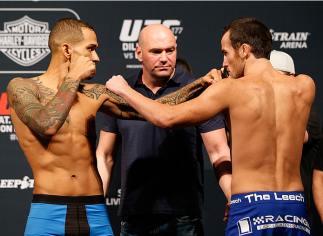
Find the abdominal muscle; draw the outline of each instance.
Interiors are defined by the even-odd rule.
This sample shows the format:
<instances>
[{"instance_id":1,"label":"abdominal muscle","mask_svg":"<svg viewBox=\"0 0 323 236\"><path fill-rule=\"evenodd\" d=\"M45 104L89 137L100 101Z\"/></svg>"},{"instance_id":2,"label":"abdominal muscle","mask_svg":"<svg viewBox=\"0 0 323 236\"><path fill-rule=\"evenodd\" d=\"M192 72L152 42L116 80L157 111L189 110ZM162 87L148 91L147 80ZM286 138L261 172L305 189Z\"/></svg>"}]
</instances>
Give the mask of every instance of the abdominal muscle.
<instances>
[{"instance_id":1,"label":"abdominal muscle","mask_svg":"<svg viewBox=\"0 0 323 236\"><path fill-rule=\"evenodd\" d=\"M18 136L22 148L32 169L34 176L34 194L60 195L63 196L82 196L99 195L103 194L101 178L100 177L96 166L95 149L95 138L92 139L76 132L72 133L72 132L67 133L59 132L50 139L38 139L32 134L28 135L28 130L20 137Z\"/></svg>"}]
</instances>

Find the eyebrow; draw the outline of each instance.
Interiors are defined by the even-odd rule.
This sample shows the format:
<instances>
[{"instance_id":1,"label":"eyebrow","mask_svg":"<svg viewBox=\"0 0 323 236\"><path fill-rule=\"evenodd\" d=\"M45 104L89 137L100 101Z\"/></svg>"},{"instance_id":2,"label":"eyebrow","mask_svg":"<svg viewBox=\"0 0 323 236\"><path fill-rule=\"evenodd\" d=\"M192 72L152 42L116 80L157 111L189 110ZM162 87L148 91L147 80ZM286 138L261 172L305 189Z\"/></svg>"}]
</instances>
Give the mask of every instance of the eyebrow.
<instances>
[{"instance_id":1,"label":"eyebrow","mask_svg":"<svg viewBox=\"0 0 323 236\"><path fill-rule=\"evenodd\" d=\"M88 46L94 47L97 48L98 46L98 44L89 44Z\"/></svg>"},{"instance_id":2,"label":"eyebrow","mask_svg":"<svg viewBox=\"0 0 323 236\"><path fill-rule=\"evenodd\" d=\"M161 50L161 51L166 50L173 49L177 48L175 46L171 46L171 47L163 49L159 48L154 48L150 49L150 51Z\"/></svg>"}]
</instances>

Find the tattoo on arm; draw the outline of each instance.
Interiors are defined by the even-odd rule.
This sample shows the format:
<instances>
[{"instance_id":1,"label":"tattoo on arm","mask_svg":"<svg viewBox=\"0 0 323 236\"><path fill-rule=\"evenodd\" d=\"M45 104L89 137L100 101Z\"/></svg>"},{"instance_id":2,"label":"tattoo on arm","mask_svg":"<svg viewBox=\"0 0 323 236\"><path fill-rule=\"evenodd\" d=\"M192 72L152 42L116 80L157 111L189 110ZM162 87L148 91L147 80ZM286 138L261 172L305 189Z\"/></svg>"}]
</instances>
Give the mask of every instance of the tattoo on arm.
<instances>
[{"instance_id":1,"label":"tattoo on arm","mask_svg":"<svg viewBox=\"0 0 323 236\"><path fill-rule=\"evenodd\" d=\"M96 85L90 89L86 90L87 89L82 88L82 92L88 97L93 99L98 100L99 98L102 94L106 94L113 99L116 100L117 103L126 107L131 107L123 98L109 91L106 91L105 87L102 85L98 84Z\"/></svg>"},{"instance_id":2,"label":"tattoo on arm","mask_svg":"<svg viewBox=\"0 0 323 236\"><path fill-rule=\"evenodd\" d=\"M74 101L78 87L80 81L67 77L54 97L49 96L44 86L40 89L42 85L40 81L36 82L29 79L15 79L10 82L8 86L8 99L10 106L14 109L20 120L37 133L43 136L46 136L45 131L53 128L56 132L63 124L66 119ZM41 95L44 90L45 93Z\"/></svg>"},{"instance_id":3,"label":"tattoo on arm","mask_svg":"<svg viewBox=\"0 0 323 236\"><path fill-rule=\"evenodd\" d=\"M202 85L202 79L200 78L180 89L170 94L165 96L158 99L157 100L158 102L170 105L174 105L182 103L191 99L197 96L202 92L204 88Z\"/></svg>"},{"instance_id":4,"label":"tattoo on arm","mask_svg":"<svg viewBox=\"0 0 323 236\"><path fill-rule=\"evenodd\" d=\"M109 99L108 100L119 108L119 112L121 112L117 115L117 118L122 119L128 119L143 120L142 116L135 110L121 97L111 92L106 90L104 86L100 84L98 84L89 89L85 89L82 85L81 90L81 91L88 97L92 99L98 100L102 94L108 95Z\"/></svg>"}]
</instances>

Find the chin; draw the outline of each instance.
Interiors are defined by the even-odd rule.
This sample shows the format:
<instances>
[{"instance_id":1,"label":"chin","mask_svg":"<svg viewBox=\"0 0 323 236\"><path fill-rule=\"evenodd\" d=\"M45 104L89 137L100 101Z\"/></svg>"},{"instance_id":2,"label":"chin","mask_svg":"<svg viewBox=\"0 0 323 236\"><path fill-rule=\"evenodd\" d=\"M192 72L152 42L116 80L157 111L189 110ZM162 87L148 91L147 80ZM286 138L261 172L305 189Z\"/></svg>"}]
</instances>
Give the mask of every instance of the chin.
<instances>
[{"instance_id":1,"label":"chin","mask_svg":"<svg viewBox=\"0 0 323 236\"><path fill-rule=\"evenodd\" d=\"M94 75L92 75L85 80L92 80Z\"/></svg>"}]
</instances>

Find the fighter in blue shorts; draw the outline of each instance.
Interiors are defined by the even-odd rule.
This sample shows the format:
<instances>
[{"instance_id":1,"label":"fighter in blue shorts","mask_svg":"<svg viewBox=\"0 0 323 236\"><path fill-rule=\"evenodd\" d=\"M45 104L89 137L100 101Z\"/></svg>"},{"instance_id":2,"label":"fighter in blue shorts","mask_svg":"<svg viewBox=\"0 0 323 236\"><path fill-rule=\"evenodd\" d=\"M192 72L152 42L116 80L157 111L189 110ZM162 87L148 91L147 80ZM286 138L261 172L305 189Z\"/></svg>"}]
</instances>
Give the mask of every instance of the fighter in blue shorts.
<instances>
[{"instance_id":1,"label":"fighter in blue shorts","mask_svg":"<svg viewBox=\"0 0 323 236\"><path fill-rule=\"evenodd\" d=\"M305 198L303 192L298 191L292 192L268 192L263 191L259 192L255 192L242 194L236 194L231 197L229 219L225 236L250 235L262 236L273 235L296 236L307 236L312 234L309 226L308 219L306 212Z\"/></svg>"},{"instance_id":2,"label":"fighter in blue shorts","mask_svg":"<svg viewBox=\"0 0 323 236\"><path fill-rule=\"evenodd\" d=\"M109 236L113 236L113 232L110 223L106 206L104 202L104 198L102 195L94 196L85 196L77 197L34 194L24 236L29 236L66 235Z\"/></svg>"},{"instance_id":3,"label":"fighter in blue shorts","mask_svg":"<svg viewBox=\"0 0 323 236\"><path fill-rule=\"evenodd\" d=\"M210 86L199 96L191 100L178 105L168 106L147 98L133 90L124 80L121 76L115 76L106 82L106 88L123 98L146 119L154 125L169 129L181 128L200 124L212 118L219 113L223 115L230 133L229 137L231 153L232 173L231 188L232 202L227 235L297 235L309 235L310 231L305 213L304 195L302 193L304 189L301 179L300 166L306 127L311 107L315 97L315 85L313 79L306 75L291 77L281 74L274 69L269 60L273 44L272 34L266 25L253 17L242 17L234 20L224 27L222 33L221 47L223 54L223 65L229 73L229 78L222 79L222 71L214 69L209 74L216 82Z\"/></svg>"}]
</instances>

